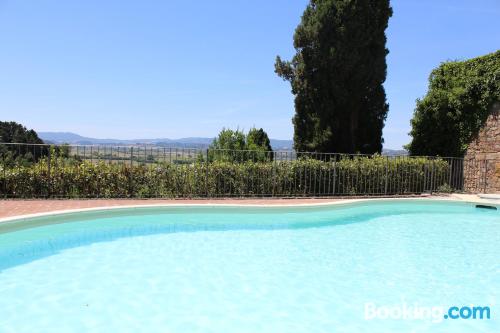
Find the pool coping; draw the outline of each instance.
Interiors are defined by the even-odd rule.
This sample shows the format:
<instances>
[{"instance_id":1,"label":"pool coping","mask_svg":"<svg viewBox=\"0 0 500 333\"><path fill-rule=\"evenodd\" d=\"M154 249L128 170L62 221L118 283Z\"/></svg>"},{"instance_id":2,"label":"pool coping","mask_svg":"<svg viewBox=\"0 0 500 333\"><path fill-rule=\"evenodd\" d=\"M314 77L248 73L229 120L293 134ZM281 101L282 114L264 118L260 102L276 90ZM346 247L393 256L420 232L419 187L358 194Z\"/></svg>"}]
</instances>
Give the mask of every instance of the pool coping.
<instances>
[{"instance_id":1,"label":"pool coping","mask_svg":"<svg viewBox=\"0 0 500 333\"><path fill-rule=\"evenodd\" d=\"M299 203L295 202L285 203L276 203L270 204L268 200L262 200L262 203L249 203L242 199L241 202L225 202L217 203L212 201L204 203L198 201L191 203L184 202L182 203L175 203L171 202L165 203L145 204L115 205L69 209L64 209L35 213L16 215L0 218L0 223L27 220L35 218L84 212L120 210L146 208L191 207L265 207L273 208L286 207L315 207L334 206L355 203L385 201L421 201L419 200L428 201L458 202L474 204L486 204L500 207L500 202L481 198L476 195L460 194L453 194L449 196L438 196L386 197L358 198L348 199L338 199L332 198L332 201L320 202Z\"/></svg>"}]
</instances>

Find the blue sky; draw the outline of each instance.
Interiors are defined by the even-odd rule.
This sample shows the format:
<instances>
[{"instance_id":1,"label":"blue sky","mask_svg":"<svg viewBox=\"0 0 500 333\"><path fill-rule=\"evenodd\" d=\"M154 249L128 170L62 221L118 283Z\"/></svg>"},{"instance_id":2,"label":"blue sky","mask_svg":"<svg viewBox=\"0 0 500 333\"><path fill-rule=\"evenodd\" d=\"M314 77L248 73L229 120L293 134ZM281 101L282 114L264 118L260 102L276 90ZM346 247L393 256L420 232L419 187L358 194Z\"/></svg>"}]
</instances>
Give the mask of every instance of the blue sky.
<instances>
[{"instance_id":1,"label":"blue sky","mask_svg":"<svg viewBox=\"0 0 500 333\"><path fill-rule=\"evenodd\" d=\"M286 0L142 1L0 0L0 120L17 121L38 131L72 131L82 135L103 138L136 138L204 136L214 137L222 127L247 129L254 125L266 129L272 138L292 139L293 97L288 83L275 76L273 64L277 53L288 60L293 54L292 37L307 0ZM429 72L442 61L474 57L494 51L500 47L500 0L392 0L394 14L389 23L388 36L388 77L385 85L390 109L384 133L386 148L399 148L410 140L407 135L416 99L426 93Z\"/></svg>"}]
</instances>

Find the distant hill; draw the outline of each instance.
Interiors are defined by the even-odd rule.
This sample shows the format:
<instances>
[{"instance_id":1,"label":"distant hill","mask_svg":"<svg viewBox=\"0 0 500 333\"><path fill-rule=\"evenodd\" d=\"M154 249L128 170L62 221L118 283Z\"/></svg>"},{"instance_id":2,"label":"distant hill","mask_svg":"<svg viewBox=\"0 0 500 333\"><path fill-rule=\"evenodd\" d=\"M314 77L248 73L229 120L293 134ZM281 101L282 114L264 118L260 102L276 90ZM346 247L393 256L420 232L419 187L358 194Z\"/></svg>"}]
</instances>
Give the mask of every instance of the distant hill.
<instances>
[{"instance_id":1,"label":"distant hill","mask_svg":"<svg viewBox=\"0 0 500 333\"><path fill-rule=\"evenodd\" d=\"M408 155L408 151L404 150L385 149L384 150L383 148L381 156L382 155L387 156L406 156Z\"/></svg>"},{"instance_id":2,"label":"distant hill","mask_svg":"<svg viewBox=\"0 0 500 333\"><path fill-rule=\"evenodd\" d=\"M61 143L88 145L94 145L98 144L103 145L112 145L110 144L125 145L152 144L160 146L170 147L191 148L207 148L213 140L213 138L201 137L191 137L175 139L166 138L146 139L129 139L125 140L119 139L102 139L86 137L70 132L39 132L38 134L40 138L46 142L62 144ZM293 140L288 140L270 139L272 148L275 150L291 150L293 146Z\"/></svg>"},{"instance_id":3,"label":"distant hill","mask_svg":"<svg viewBox=\"0 0 500 333\"><path fill-rule=\"evenodd\" d=\"M175 139L166 138L146 139L130 139L126 140L118 139L101 139L86 137L70 132L39 132L38 134L40 138L46 142L59 144L64 143L86 145L133 145L150 144L165 147L190 148L207 148L214 138L200 137L190 137ZM291 140L270 139L273 150L293 150L293 141ZM382 155L389 156L409 155L406 150L401 150L383 149Z\"/></svg>"}]
</instances>

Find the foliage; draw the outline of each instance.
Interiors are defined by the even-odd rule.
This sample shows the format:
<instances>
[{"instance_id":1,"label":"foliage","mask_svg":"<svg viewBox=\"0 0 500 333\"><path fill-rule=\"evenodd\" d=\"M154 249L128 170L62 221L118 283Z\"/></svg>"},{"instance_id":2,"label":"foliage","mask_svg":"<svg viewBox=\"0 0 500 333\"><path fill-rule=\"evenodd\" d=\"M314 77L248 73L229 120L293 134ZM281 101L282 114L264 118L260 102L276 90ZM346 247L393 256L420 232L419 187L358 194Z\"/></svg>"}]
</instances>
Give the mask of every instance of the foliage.
<instances>
[{"instance_id":1,"label":"foliage","mask_svg":"<svg viewBox=\"0 0 500 333\"><path fill-rule=\"evenodd\" d=\"M13 143L36 144L43 144L44 142L38 136L34 130L27 130L27 128L20 124L15 122L6 122L0 121L0 143ZM47 147L39 147L32 145L0 145L0 157L5 160L21 160L24 162L30 162L35 161L44 156L47 155L48 151Z\"/></svg>"},{"instance_id":2,"label":"foliage","mask_svg":"<svg viewBox=\"0 0 500 333\"><path fill-rule=\"evenodd\" d=\"M270 144L270 140L266 132L261 128L259 129L253 128L251 129L250 129L246 137L246 145L247 149L252 150L272 151L272 148Z\"/></svg>"},{"instance_id":3,"label":"foliage","mask_svg":"<svg viewBox=\"0 0 500 333\"><path fill-rule=\"evenodd\" d=\"M257 130L255 127L250 129L246 137L246 149L256 153L250 153L249 159L255 161L273 161L273 150L270 143L270 140L266 132L261 128Z\"/></svg>"},{"instance_id":4,"label":"foliage","mask_svg":"<svg viewBox=\"0 0 500 333\"><path fill-rule=\"evenodd\" d=\"M423 99L417 100L414 116L411 121L412 129L410 133L412 137L411 143L406 147L412 155L463 156L468 146L485 122L493 104L500 101L500 50L493 53L466 61L461 62L457 61L445 62L432 71L429 80L429 89L427 94Z\"/></svg>"},{"instance_id":5,"label":"foliage","mask_svg":"<svg viewBox=\"0 0 500 333\"><path fill-rule=\"evenodd\" d=\"M212 149L240 150L245 150L246 145L245 140L245 135L242 131L238 130L234 131L230 129L223 128L219 134L217 138L215 138L210 147Z\"/></svg>"},{"instance_id":6,"label":"foliage","mask_svg":"<svg viewBox=\"0 0 500 333\"><path fill-rule=\"evenodd\" d=\"M261 127L260 129L252 128L246 136L242 131L238 130L234 131L230 129L223 129L210 146L208 151L209 161L243 162L248 161L271 161L273 157L272 149L270 145L270 141L266 132ZM199 156L199 160L202 160L203 156Z\"/></svg>"},{"instance_id":7,"label":"foliage","mask_svg":"<svg viewBox=\"0 0 500 333\"><path fill-rule=\"evenodd\" d=\"M295 96L294 137L294 149L300 151L355 153L372 153L382 151L382 131L388 110L383 83L386 77L386 38L385 33L392 10L388 0L311 0L304 13L301 22L296 29L294 39L295 55L291 61L282 61L278 55L274 69L278 75L291 83L292 92Z\"/></svg>"},{"instance_id":8,"label":"foliage","mask_svg":"<svg viewBox=\"0 0 500 333\"><path fill-rule=\"evenodd\" d=\"M24 143L43 144L43 141L38 137L37 133L33 130L28 130L22 125L15 122L6 122L0 121L0 142L7 143Z\"/></svg>"},{"instance_id":9,"label":"foliage","mask_svg":"<svg viewBox=\"0 0 500 333\"><path fill-rule=\"evenodd\" d=\"M245 160L245 153L244 151L246 148L245 134L239 130L234 131L230 129L223 128L219 134L217 138L215 138L209 148L209 160L212 161L216 160L221 161L226 161L230 162L243 161Z\"/></svg>"},{"instance_id":10,"label":"foliage","mask_svg":"<svg viewBox=\"0 0 500 333\"><path fill-rule=\"evenodd\" d=\"M0 192L2 196L10 197L31 198L48 196L61 197L125 198L136 197L203 197L234 196L299 196L393 194L418 193L446 184L450 170L447 162L443 160L432 160L424 158L389 158L376 155L372 157L346 157L339 160L321 161L314 159L301 159L293 161L255 162L234 163L225 161L217 161L210 163L140 165L79 161L58 157L52 158L50 162L45 158L30 166L21 165L4 169L0 165Z\"/></svg>"}]
</instances>

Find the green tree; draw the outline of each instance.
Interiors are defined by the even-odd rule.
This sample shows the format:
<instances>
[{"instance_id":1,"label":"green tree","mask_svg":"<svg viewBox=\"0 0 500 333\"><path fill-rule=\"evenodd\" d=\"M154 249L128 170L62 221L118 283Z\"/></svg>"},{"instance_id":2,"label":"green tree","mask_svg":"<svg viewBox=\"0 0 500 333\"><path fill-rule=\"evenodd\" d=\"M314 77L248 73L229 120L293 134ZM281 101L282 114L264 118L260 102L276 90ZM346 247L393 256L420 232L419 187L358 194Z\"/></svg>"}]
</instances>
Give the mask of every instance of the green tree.
<instances>
[{"instance_id":1,"label":"green tree","mask_svg":"<svg viewBox=\"0 0 500 333\"><path fill-rule=\"evenodd\" d=\"M223 128L219 134L217 138L215 138L209 148L209 160L230 161L239 161L244 160L244 151L246 148L245 134L239 130L234 131L230 129Z\"/></svg>"},{"instance_id":2,"label":"green tree","mask_svg":"<svg viewBox=\"0 0 500 333\"><path fill-rule=\"evenodd\" d=\"M245 150L246 148L245 135L242 131L238 130L234 131L230 129L223 128L219 134L217 138L214 139L210 147L210 148L214 149L237 150Z\"/></svg>"},{"instance_id":3,"label":"green tree","mask_svg":"<svg viewBox=\"0 0 500 333\"><path fill-rule=\"evenodd\" d=\"M255 150L272 151L272 148L270 144L270 140L267 134L262 128L258 129L254 128L251 128L248 133L246 139L246 141L247 149L251 150Z\"/></svg>"},{"instance_id":4,"label":"green tree","mask_svg":"<svg viewBox=\"0 0 500 333\"><path fill-rule=\"evenodd\" d=\"M0 144L0 156L4 159L18 159L20 158L29 161L34 161L48 154L48 147L42 146L28 145L31 144L42 144L44 143L33 129L29 130L21 124L14 122L6 122L0 121L0 143L18 143L29 144L27 145L4 145Z\"/></svg>"},{"instance_id":5,"label":"green tree","mask_svg":"<svg viewBox=\"0 0 500 333\"><path fill-rule=\"evenodd\" d=\"M38 137L37 133L33 130L27 130L27 128L20 124L15 122L6 122L0 121L0 142L5 143L24 143L41 144L45 143Z\"/></svg>"},{"instance_id":6,"label":"green tree","mask_svg":"<svg viewBox=\"0 0 500 333\"><path fill-rule=\"evenodd\" d=\"M500 50L487 55L465 61L454 61L442 63L439 67L433 70L429 78L429 88L426 96L418 100L411 124L412 128L410 134L413 140L406 147L412 155L463 156L469 144L482 126L486 120L494 103L500 101Z\"/></svg>"},{"instance_id":7,"label":"green tree","mask_svg":"<svg viewBox=\"0 0 500 333\"><path fill-rule=\"evenodd\" d=\"M250 160L253 161L269 161L273 159L273 155L268 135L261 127L260 129L252 128L246 136L244 132L239 130L233 131L232 129L222 129L217 138L215 138L209 148L208 152L210 161L215 161L242 162ZM203 160L200 156L198 160Z\"/></svg>"},{"instance_id":8,"label":"green tree","mask_svg":"<svg viewBox=\"0 0 500 333\"><path fill-rule=\"evenodd\" d=\"M273 160L273 153L272 148L270 144L270 140L266 132L262 129L251 128L248 133L246 137L246 149L252 152L248 153L250 160L261 161L268 161Z\"/></svg>"},{"instance_id":9,"label":"green tree","mask_svg":"<svg viewBox=\"0 0 500 333\"><path fill-rule=\"evenodd\" d=\"M355 153L372 153L382 151L382 131L388 110L383 83L386 77L386 38L385 33L392 10L388 0L311 0L304 12L301 22L296 29L294 39L295 55L291 61L282 61L278 55L274 69L278 75L291 83L292 92L295 96L294 137L294 148L299 151Z\"/></svg>"}]
</instances>

